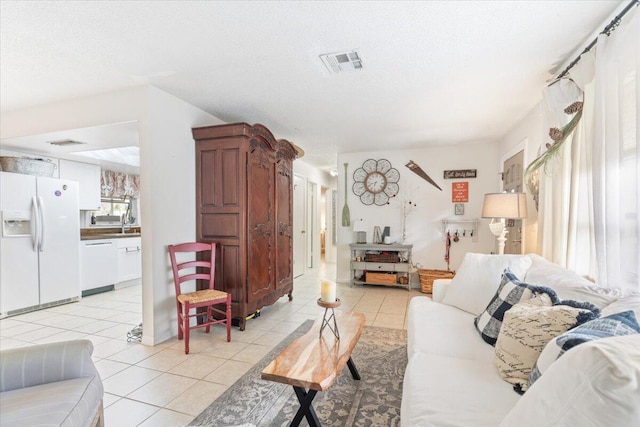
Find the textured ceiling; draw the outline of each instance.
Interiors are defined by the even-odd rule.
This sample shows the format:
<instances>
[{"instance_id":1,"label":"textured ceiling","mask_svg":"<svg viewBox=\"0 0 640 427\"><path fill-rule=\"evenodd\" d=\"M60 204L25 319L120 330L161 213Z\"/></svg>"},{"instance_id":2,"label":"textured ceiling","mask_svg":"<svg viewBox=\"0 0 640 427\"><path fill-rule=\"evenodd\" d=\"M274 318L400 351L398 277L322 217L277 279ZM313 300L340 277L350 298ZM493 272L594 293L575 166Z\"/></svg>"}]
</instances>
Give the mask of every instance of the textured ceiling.
<instances>
[{"instance_id":1,"label":"textured ceiling","mask_svg":"<svg viewBox=\"0 0 640 427\"><path fill-rule=\"evenodd\" d=\"M431 144L468 143L498 140L539 101L541 88L563 62L593 34L611 14L625 5L619 1L426 1L422 2L344 1L340 2L218 1L1 1L0 17L0 105L4 111L150 83L226 121L243 121L267 125L277 137L289 139L304 148L306 162L322 168L335 167L336 153L426 146ZM361 71L333 75L322 65L319 54L358 48L365 68Z\"/></svg>"}]
</instances>

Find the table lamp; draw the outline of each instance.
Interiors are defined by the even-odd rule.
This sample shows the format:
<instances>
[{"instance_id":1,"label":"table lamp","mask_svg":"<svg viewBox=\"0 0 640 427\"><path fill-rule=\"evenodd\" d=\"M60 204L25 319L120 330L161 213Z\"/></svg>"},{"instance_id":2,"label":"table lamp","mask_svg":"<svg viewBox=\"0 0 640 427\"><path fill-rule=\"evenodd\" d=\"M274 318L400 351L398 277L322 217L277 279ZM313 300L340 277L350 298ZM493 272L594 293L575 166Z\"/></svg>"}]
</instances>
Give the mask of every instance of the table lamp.
<instances>
[{"instance_id":1,"label":"table lamp","mask_svg":"<svg viewBox=\"0 0 640 427\"><path fill-rule=\"evenodd\" d=\"M357 237L356 242L360 244L366 243L367 242L366 237L366 225L362 219L361 219L357 221L354 221L353 227L353 231L357 233Z\"/></svg>"},{"instance_id":2,"label":"table lamp","mask_svg":"<svg viewBox=\"0 0 640 427\"><path fill-rule=\"evenodd\" d=\"M518 192L504 192L500 193L485 193L482 210L482 218L491 218L490 229L493 234L497 237L499 253L500 255L504 254L505 244L507 231L505 221L507 219L521 219L527 217L526 193Z\"/></svg>"}]
</instances>

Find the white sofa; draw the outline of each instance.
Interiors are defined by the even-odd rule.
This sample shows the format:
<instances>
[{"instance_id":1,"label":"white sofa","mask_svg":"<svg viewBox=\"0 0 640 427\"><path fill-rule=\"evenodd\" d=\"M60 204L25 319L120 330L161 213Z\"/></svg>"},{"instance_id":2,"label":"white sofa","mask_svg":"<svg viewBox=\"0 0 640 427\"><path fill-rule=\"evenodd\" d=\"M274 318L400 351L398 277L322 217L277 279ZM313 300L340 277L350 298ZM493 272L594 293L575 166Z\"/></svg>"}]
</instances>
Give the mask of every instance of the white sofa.
<instances>
[{"instance_id":1,"label":"white sofa","mask_svg":"<svg viewBox=\"0 0 640 427\"><path fill-rule=\"evenodd\" d=\"M461 283L462 276L454 286L449 286L451 280L436 280L432 297L421 296L411 299L408 316L408 365L404 376L401 422L404 427L435 426L457 427L506 426L599 426L640 427L640 335L604 339L577 346L558 359L522 397L514 391L512 385L502 380L493 363L496 349L483 341L474 325L478 307L484 309L499 286L501 271L508 265L525 282L554 288L560 298L588 301L603 309L602 316L632 308L640 321L640 295L623 298L617 292L597 292L592 283L536 255L519 256L518 263L506 256L473 254L476 264L470 266L466 256L459 270L459 275L467 262L466 279L472 271L473 280ZM495 275L490 290L487 280ZM455 288L456 295L446 295ZM461 305L471 312L460 309L457 305ZM599 375L592 373L597 367ZM606 356L612 352L616 357Z\"/></svg>"}]
</instances>

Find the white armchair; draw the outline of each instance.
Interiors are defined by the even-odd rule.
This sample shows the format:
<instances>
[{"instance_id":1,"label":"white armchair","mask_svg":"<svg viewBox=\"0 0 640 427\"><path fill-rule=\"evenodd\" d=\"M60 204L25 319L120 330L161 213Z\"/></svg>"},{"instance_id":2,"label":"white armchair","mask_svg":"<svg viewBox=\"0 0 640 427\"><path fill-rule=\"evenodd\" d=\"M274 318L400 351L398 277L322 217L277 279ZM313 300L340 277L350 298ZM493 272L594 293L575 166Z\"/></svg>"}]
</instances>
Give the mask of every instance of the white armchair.
<instances>
[{"instance_id":1,"label":"white armchair","mask_svg":"<svg viewBox=\"0 0 640 427\"><path fill-rule=\"evenodd\" d=\"M103 386L97 370L91 358L93 346L90 340L74 340L5 350L0 353L0 427L15 427L33 426L104 427L103 407Z\"/></svg>"}]
</instances>

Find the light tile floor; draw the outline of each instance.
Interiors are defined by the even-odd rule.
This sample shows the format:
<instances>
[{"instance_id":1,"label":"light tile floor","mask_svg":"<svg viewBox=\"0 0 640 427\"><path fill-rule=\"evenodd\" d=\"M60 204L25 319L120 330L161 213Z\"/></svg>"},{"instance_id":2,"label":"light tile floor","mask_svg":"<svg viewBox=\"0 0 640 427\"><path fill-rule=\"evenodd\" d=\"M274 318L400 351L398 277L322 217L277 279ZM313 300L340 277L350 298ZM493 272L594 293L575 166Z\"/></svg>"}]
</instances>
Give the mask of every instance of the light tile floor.
<instances>
[{"instance_id":1,"label":"light tile floor","mask_svg":"<svg viewBox=\"0 0 640 427\"><path fill-rule=\"evenodd\" d=\"M282 340L306 320L321 317L323 310L315 303L319 297L320 279L336 277L335 264L325 264L322 268L310 271L294 281L294 298L291 303L285 296L273 305L263 308L260 317L248 321L246 330L242 332L233 327L231 343L227 343L224 325L218 325L208 335L201 329L191 332L190 355L184 355L184 344L175 337L154 347L126 342L126 333L141 322L141 288L139 284L84 298L79 302L50 308L0 320L0 349L36 344L82 338L91 340L94 345L93 357L104 384L105 419L107 427L143 426L147 427L176 426L186 425ZM365 313L367 325L394 328L406 328L406 313L410 298L422 294L418 291L387 287L338 285L338 295L342 303L340 310L359 311Z\"/></svg>"}]
</instances>

